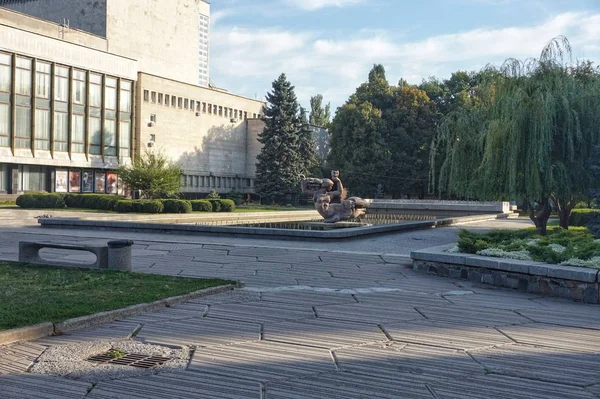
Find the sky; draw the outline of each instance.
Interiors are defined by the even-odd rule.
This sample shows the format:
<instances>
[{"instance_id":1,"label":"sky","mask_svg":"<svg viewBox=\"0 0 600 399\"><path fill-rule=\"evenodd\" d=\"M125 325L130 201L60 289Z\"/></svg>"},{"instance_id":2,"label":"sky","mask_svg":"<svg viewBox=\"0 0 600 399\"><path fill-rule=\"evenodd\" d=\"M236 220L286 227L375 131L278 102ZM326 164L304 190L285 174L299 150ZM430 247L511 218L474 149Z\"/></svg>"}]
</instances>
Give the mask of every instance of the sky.
<instances>
[{"instance_id":1,"label":"sky","mask_svg":"<svg viewBox=\"0 0 600 399\"><path fill-rule=\"evenodd\" d=\"M283 72L295 88L300 105L309 109L309 98L322 93L325 103L330 102L333 110L342 105L361 83L365 82L374 63L384 65L389 83L396 84L402 78L415 85L432 75L445 80L455 70L478 70L489 64L500 65L507 58L525 59L531 57L538 57L545 44L558 35L567 36L573 49L573 59L588 59L600 64L600 0L258 0L211 0L211 30L210 77L214 85L224 88L235 94L261 99L271 90L271 83Z\"/></svg>"}]
</instances>

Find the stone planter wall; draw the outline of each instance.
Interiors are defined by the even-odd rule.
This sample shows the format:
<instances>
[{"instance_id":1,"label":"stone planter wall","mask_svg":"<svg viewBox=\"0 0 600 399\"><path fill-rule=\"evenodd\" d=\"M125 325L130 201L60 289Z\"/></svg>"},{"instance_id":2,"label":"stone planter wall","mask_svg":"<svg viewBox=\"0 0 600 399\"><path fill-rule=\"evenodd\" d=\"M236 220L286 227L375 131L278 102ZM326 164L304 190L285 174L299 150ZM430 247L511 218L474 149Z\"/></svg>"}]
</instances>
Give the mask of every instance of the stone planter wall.
<instances>
[{"instance_id":1,"label":"stone planter wall","mask_svg":"<svg viewBox=\"0 0 600 399\"><path fill-rule=\"evenodd\" d=\"M586 268L553 265L535 262L486 257L467 254L457 254L444 252L449 246L429 248L411 253L413 261L413 269L445 277L468 280L474 282L516 289L538 294L572 299L588 303L596 304L600 303L600 291L599 270Z\"/></svg>"}]
</instances>

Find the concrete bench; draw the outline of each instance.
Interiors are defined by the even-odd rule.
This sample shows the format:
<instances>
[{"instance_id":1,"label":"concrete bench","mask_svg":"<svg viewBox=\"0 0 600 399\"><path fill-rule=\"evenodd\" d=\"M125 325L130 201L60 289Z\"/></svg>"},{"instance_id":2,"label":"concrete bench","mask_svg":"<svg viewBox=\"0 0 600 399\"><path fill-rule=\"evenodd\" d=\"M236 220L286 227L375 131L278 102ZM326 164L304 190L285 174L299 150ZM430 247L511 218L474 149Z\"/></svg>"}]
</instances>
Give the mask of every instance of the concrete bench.
<instances>
[{"instance_id":1,"label":"concrete bench","mask_svg":"<svg viewBox=\"0 0 600 399\"><path fill-rule=\"evenodd\" d=\"M50 265L70 267L80 267L103 269L111 269L125 271L131 271L131 247L134 242L127 240L120 241L110 241L105 245L73 244L64 244L48 242L35 242L23 241L19 242L19 261L33 264ZM94 264L80 264L69 262L63 262L52 260L46 260L40 256L39 251L44 248L50 248L68 250L86 251L93 253L96 257Z\"/></svg>"}]
</instances>

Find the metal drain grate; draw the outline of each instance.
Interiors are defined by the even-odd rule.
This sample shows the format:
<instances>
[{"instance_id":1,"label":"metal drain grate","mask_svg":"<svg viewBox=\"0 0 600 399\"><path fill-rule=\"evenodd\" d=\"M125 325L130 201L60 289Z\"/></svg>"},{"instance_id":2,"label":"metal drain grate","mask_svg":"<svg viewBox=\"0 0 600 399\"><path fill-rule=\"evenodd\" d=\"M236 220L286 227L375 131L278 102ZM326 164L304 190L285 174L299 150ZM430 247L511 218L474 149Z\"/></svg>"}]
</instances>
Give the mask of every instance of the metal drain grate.
<instances>
[{"instance_id":1,"label":"metal drain grate","mask_svg":"<svg viewBox=\"0 0 600 399\"><path fill-rule=\"evenodd\" d=\"M153 356L140 354L119 352L120 357L116 357L116 351L111 350L106 353L94 356L87 359L89 361L104 364L114 364L148 369L165 363L172 359L167 357Z\"/></svg>"}]
</instances>

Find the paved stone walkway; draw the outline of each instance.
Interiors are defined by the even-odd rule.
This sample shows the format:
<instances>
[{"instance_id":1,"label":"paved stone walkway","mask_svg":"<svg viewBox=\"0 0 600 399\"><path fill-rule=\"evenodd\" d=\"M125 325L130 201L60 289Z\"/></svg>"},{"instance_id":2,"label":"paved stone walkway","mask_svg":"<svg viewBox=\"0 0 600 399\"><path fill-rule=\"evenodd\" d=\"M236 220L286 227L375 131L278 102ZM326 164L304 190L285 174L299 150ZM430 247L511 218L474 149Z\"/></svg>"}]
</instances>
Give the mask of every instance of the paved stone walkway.
<instances>
[{"instance_id":1,"label":"paved stone walkway","mask_svg":"<svg viewBox=\"0 0 600 399\"><path fill-rule=\"evenodd\" d=\"M174 242L159 242L137 235L133 264L136 271L169 275L239 279L246 285L242 290L196 300L178 306L55 337L0 348L0 398L312 398L519 398L600 398L600 305L587 305L416 273L409 269L408 258L402 256L287 248L253 247L203 242L203 236ZM76 342L126 339L139 330L135 339L149 343L193 347L193 354L186 371L94 383L24 373L48 347ZM12 231L0 244L0 259L16 259L15 241L41 238L22 231ZM68 241L97 242L97 233L79 231ZM47 255L75 261L87 257L62 251L48 251ZM413 232L395 236L399 242L408 241L424 232ZM43 236L47 239L66 241L62 236Z\"/></svg>"}]
</instances>

